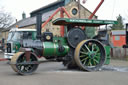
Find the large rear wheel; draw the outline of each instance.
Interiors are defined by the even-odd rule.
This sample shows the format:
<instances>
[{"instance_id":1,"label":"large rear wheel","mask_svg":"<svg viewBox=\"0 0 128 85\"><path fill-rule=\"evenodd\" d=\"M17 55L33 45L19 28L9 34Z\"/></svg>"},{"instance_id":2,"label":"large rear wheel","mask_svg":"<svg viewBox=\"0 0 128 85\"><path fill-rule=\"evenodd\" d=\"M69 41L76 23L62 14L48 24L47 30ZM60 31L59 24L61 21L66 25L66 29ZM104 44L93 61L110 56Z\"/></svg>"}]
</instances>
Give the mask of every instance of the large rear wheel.
<instances>
[{"instance_id":1,"label":"large rear wheel","mask_svg":"<svg viewBox=\"0 0 128 85\"><path fill-rule=\"evenodd\" d=\"M106 55L105 50L103 46L99 41L92 39L88 40L84 40L80 42L77 46L75 50L75 54L74 57L75 61L78 66L79 67L83 70L90 71L95 71L99 70L104 63L105 61L105 57Z\"/></svg>"},{"instance_id":2,"label":"large rear wheel","mask_svg":"<svg viewBox=\"0 0 128 85\"><path fill-rule=\"evenodd\" d=\"M23 75L32 74L37 68L38 67L38 63L36 63L38 60L35 54L31 53L30 56L29 62L27 59L24 52L19 52L17 53L12 57L11 62L11 66L13 70L19 74Z\"/></svg>"}]
</instances>

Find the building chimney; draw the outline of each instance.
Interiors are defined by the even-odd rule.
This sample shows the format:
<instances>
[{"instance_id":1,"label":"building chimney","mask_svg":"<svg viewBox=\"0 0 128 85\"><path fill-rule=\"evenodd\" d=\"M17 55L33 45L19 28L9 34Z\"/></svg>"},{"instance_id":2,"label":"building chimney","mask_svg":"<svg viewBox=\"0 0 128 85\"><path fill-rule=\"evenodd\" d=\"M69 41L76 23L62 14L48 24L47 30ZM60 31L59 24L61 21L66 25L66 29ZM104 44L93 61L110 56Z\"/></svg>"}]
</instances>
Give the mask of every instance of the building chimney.
<instances>
[{"instance_id":1,"label":"building chimney","mask_svg":"<svg viewBox=\"0 0 128 85\"><path fill-rule=\"evenodd\" d=\"M19 20L15 19L16 23L17 23L17 21Z\"/></svg>"},{"instance_id":2,"label":"building chimney","mask_svg":"<svg viewBox=\"0 0 128 85\"><path fill-rule=\"evenodd\" d=\"M22 19L25 19L26 17L26 15L24 11L22 14Z\"/></svg>"}]
</instances>

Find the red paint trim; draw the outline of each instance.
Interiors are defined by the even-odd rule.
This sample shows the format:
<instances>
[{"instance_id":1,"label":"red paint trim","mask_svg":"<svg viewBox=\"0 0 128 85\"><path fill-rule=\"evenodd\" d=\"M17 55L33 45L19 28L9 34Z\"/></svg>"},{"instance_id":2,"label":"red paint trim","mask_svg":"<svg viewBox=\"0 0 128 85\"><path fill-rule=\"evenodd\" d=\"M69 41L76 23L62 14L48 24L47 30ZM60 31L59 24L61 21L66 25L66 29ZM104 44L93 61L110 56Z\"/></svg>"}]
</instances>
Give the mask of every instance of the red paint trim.
<instances>
[{"instance_id":1,"label":"red paint trim","mask_svg":"<svg viewBox=\"0 0 128 85\"><path fill-rule=\"evenodd\" d=\"M95 14L103 3L104 1L105 0L101 0L101 1L98 5L93 12L89 17L88 19L92 19ZM85 26L83 26L82 29L83 31L85 28Z\"/></svg>"},{"instance_id":2,"label":"red paint trim","mask_svg":"<svg viewBox=\"0 0 128 85\"><path fill-rule=\"evenodd\" d=\"M64 26L60 26L60 29L61 37L64 37ZM62 8L61 7L60 14L60 18L64 18L64 12Z\"/></svg>"},{"instance_id":3,"label":"red paint trim","mask_svg":"<svg viewBox=\"0 0 128 85\"><path fill-rule=\"evenodd\" d=\"M30 57L31 51L25 51L25 56L27 61L31 60L30 59Z\"/></svg>"},{"instance_id":4,"label":"red paint trim","mask_svg":"<svg viewBox=\"0 0 128 85\"><path fill-rule=\"evenodd\" d=\"M72 18L71 17L68 13L64 7L62 7L63 10L68 17L68 18Z\"/></svg>"},{"instance_id":5,"label":"red paint trim","mask_svg":"<svg viewBox=\"0 0 128 85\"><path fill-rule=\"evenodd\" d=\"M100 7L104 1L105 0L101 0L101 1L93 12L89 17L88 19L92 19L95 14ZM85 28L85 26L83 26L82 29L83 31Z\"/></svg>"},{"instance_id":6,"label":"red paint trim","mask_svg":"<svg viewBox=\"0 0 128 85\"><path fill-rule=\"evenodd\" d=\"M68 13L64 7L62 7L60 11L60 18L64 18L64 12L66 14L68 18L72 18L71 17ZM64 26L60 26L61 30L60 31L62 37L64 37Z\"/></svg>"},{"instance_id":7,"label":"red paint trim","mask_svg":"<svg viewBox=\"0 0 128 85\"><path fill-rule=\"evenodd\" d=\"M63 12L67 15L68 18L72 18L71 17L68 13L64 7L62 7ZM64 26L63 26L62 30L63 29L61 32L63 33L61 34L63 38L64 34Z\"/></svg>"},{"instance_id":8,"label":"red paint trim","mask_svg":"<svg viewBox=\"0 0 128 85\"><path fill-rule=\"evenodd\" d=\"M64 18L64 12L66 14L68 18L72 18L71 17L68 13L64 7L61 7L59 8L50 16L48 20L47 20L42 24L42 28L44 28L47 23L60 11L60 18ZM64 26L60 26L60 31L62 38L64 35Z\"/></svg>"},{"instance_id":9,"label":"red paint trim","mask_svg":"<svg viewBox=\"0 0 128 85\"><path fill-rule=\"evenodd\" d=\"M103 4L104 0L101 0L101 1L93 12L90 16L89 19L93 19L92 18L95 14L102 4Z\"/></svg>"},{"instance_id":10,"label":"red paint trim","mask_svg":"<svg viewBox=\"0 0 128 85\"><path fill-rule=\"evenodd\" d=\"M49 19L44 22L42 26L42 28L55 16L60 10L62 8L58 8L49 18Z\"/></svg>"},{"instance_id":11,"label":"red paint trim","mask_svg":"<svg viewBox=\"0 0 128 85\"><path fill-rule=\"evenodd\" d=\"M0 61L6 61L10 59L5 58L1 58Z\"/></svg>"}]
</instances>

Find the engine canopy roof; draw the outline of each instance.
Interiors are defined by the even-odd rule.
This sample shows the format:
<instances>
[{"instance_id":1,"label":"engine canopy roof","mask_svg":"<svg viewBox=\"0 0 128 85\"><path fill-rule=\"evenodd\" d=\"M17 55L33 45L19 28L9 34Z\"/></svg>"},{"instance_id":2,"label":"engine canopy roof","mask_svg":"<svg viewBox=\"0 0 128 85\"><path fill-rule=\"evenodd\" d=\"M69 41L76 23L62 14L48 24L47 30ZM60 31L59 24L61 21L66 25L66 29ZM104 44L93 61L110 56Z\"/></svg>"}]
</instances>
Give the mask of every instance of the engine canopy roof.
<instances>
[{"instance_id":1,"label":"engine canopy roof","mask_svg":"<svg viewBox=\"0 0 128 85\"><path fill-rule=\"evenodd\" d=\"M80 19L66 18L59 18L53 21L53 25L66 25L79 26L89 26L94 27L104 25L113 24L117 24L117 21L111 20L102 20L88 19Z\"/></svg>"}]
</instances>

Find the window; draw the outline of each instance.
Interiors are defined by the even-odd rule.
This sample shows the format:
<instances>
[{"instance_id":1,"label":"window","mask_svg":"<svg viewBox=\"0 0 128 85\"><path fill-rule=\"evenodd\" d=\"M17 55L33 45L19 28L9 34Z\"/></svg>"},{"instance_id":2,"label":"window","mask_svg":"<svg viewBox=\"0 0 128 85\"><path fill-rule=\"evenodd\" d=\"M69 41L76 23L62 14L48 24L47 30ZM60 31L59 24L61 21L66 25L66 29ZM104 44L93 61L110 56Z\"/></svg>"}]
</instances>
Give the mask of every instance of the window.
<instances>
[{"instance_id":1,"label":"window","mask_svg":"<svg viewBox=\"0 0 128 85\"><path fill-rule=\"evenodd\" d=\"M115 36L115 40L120 40L120 36Z\"/></svg>"},{"instance_id":2,"label":"window","mask_svg":"<svg viewBox=\"0 0 128 85\"><path fill-rule=\"evenodd\" d=\"M78 14L76 13L78 12L76 8L73 8L72 10L72 14L74 15Z\"/></svg>"}]
</instances>

